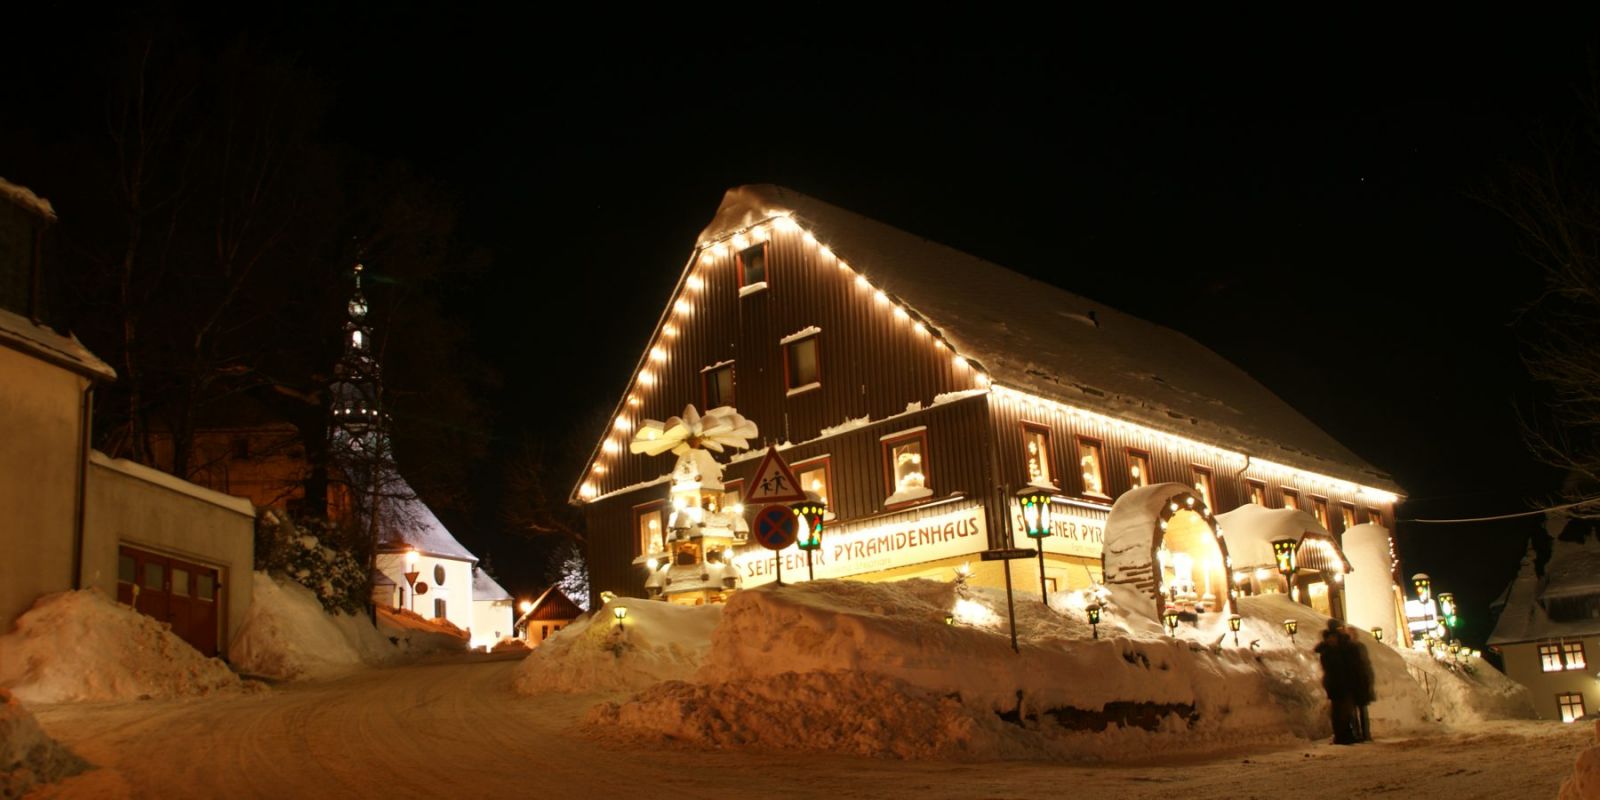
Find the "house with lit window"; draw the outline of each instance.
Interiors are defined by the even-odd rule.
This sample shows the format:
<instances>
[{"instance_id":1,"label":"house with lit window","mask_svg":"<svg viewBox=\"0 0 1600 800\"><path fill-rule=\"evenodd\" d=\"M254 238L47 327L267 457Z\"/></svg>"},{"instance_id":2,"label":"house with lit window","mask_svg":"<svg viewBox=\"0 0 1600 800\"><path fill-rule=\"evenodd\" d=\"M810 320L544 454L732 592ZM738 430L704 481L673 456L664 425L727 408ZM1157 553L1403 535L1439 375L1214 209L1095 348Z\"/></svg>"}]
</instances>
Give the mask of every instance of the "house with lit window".
<instances>
[{"instance_id":1,"label":"house with lit window","mask_svg":"<svg viewBox=\"0 0 1600 800\"><path fill-rule=\"evenodd\" d=\"M725 452L719 490L699 499L705 511L742 511L752 474L769 448L777 448L803 486L828 508L821 547L808 554L816 577L878 580L951 577L953 569L970 564L973 583L999 586L1004 562L979 559L985 550L1042 547L1044 567L1012 570L1021 589L1057 591L1107 582L1137 584L1162 605L1181 603L1186 613L1221 613L1242 593L1285 590L1340 617L1343 574L1354 568L1341 550L1343 532L1364 525L1387 531L1400 488L1238 368L1181 333L782 187L746 186L729 190L696 243L571 498L586 514L592 591L644 597L658 572L683 567L651 558L671 536L670 461L630 451L630 435L691 405L704 411L730 405L758 428L749 450ZM1216 515L1247 505L1290 512L1298 565L1282 580L1275 564L1235 564ZM739 534L720 562L703 570L731 590L808 573L806 552L765 550ZM1023 495L1047 502L1050 536L1030 540L1021 515ZM1396 571L1386 552L1376 584L1387 595Z\"/></svg>"},{"instance_id":2,"label":"house with lit window","mask_svg":"<svg viewBox=\"0 0 1600 800\"><path fill-rule=\"evenodd\" d=\"M529 604L523 614L516 620L515 627L530 647L536 647L586 613L557 587L551 587Z\"/></svg>"},{"instance_id":3,"label":"house with lit window","mask_svg":"<svg viewBox=\"0 0 1600 800\"><path fill-rule=\"evenodd\" d=\"M1538 553L1531 543L1515 579L1495 602L1500 614L1487 644L1500 655L1505 674L1529 688L1539 717L1571 722L1600 707L1600 684L1587 656L1600 646L1600 543L1589 520L1570 520L1562 515L1550 515L1546 529L1554 537L1547 560L1541 564Z\"/></svg>"}]
</instances>

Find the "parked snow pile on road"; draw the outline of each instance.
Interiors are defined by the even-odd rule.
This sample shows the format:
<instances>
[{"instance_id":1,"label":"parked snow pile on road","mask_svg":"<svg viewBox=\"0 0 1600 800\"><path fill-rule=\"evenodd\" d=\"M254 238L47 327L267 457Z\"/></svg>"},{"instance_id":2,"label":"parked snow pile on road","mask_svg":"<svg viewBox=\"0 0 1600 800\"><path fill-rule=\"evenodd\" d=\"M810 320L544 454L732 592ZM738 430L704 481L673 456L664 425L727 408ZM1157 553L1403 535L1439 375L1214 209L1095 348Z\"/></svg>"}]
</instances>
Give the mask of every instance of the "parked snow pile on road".
<instances>
[{"instance_id":1,"label":"parked snow pile on road","mask_svg":"<svg viewBox=\"0 0 1600 800\"><path fill-rule=\"evenodd\" d=\"M229 652L235 668L244 673L282 680L304 680L333 677L364 665L377 666L393 660L398 650L365 616L326 611L315 593L297 582L258 571L253 573L253 602Z\"/></svg>"},{"instance_id":2,"label":"parked snow pile on road","mask_svg":"<svg viewBox=\"0 0 1600 800\"><path fill-rule=\"evenodd\" d=\"M176 635L166 625L106 598L94 589L47 594L17 620L13 631L0 638L0 687L10 688L19 700L30 703L106 701L195 696L240 690L242 682L221 660L205 657Z\"/></svg>"},{"instance_id":3,"label":"parked snow pile on road","mask_svg":"<svg viewBox=\"0 0 1600 800\"><path fill-rule=\"evenodd\" d=\"M545 640L519 665L514 685L521 694L637 691L662 681L690 678L701 665L723 611L721 606L687 607L658 602L617 599ZM613 610L619 605L627 608L627 617L619 624Z\"/></svg>"},{"instance_id":4,"label":"parked snow pile on road","mask_svg":"<svg viewBox=\"0 0 1600 800\"><path fill-rule=\"evenodd\" d=\"M1211 615L1198 626L1185 622L1173 639L1148 616L1149 599L1122 587L1111 587L1098 639L1091 638L1080 593L1059 594L1048 609L1034 597L1016 601L1021 654L1011 652L1003 593L923 580L893 583L822 581L742 591L727 603L694 686L664 685L620 705L599 707L593 720L712 744L743 743L790 747L813 739L805 730L806 713L772 714L748 705L842 707L879 689L878 677L921 691L908 695L940 706L955 699L972 717L958 725L948 709L936 712L944 731L957 731L929 747L929 753L1001 758L1055 756L1117 758L1260 741L1326 737L1331 734L1314 646L1326 618L1281 596L1242 598L1240 643L1235 646L1223 615ZM1362 635L1378 677L1378 701L1370 710L1379 735L1437 729L1437 722L1475 719L1431 700L1409 669L1466 692L1478 691L1439 664L1409 664L1401 654ZM845 737L827 747L861 753L922 756L922 750L896 751L878 739L923 737L934 708L921 715L899 714L893 719L916 723L875 737ZM860 719L832 714L845 731L876 712L867 706ZM1300 633L1293 641L1282 631L1285 618L1296 618ZM1014 735L996 735L989 723L1003 718ZM829 682L826 675L864 675L863 681ZM655 633L640 619L638 635Z\"/></svg>"},{"instance_id":5,"label":"parked snow pile on road","mask_svg":"<svg viewBox=\"0 0 1600 800\"><path fill-rule=\"evenodd\" d=\"M82 772L89 768L89 764L43 732L31 714L6 690L0 688L0 798L21 797L32 789Z\"/></svg>"},{"instance_id":6,"label":"parked snow pile on road","mask_svg":"<svg viewBox=\"0 0 1600 800\"><path fill-rule=\"evenodd\" d=\"M379 607L377 620L379 633L394 644L403 655L416 656L445 652L463 652L469 647L469 634L443 618L429 619L409 610Z\"/></svg>"},{"instance_id":7,"label":"parked snow pile on road","mask_svg":"<svg viewBox=\"0 0 1600 800\"><path fill-rule=\"evenodd\" d=\"M1562 782L1557 800L1600 800L1600 720L1595 725L1595 743L1581 751L1577 757L1572 775Z\"/></svg>"}]
</instances>

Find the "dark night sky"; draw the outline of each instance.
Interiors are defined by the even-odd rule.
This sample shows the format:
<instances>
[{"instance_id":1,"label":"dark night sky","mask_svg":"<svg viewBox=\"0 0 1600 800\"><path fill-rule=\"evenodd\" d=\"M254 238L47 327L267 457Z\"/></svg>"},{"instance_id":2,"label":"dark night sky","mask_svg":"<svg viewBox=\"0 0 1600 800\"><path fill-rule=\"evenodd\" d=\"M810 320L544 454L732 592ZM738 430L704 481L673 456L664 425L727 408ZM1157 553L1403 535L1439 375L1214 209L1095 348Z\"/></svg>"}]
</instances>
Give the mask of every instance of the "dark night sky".
<instances>
[{"instance_id":1,"label":"dark night sky","mask_svg":"<svg viewBox=\"0 0 1600 800\"><path fill-rule=\"evenodd\" d=\"M294 54L334 86L338 101L324 128L328 136L379 155L399 157L460 194L465 238L492 251L494 268L463 283L450 305L472 321L476 348L507 375L493 403L502 445L529 431L555 440L613 404L699 231L729 185L778 182L1184 331L1244 368L1366 459L1391 472L1411 496L1400 518L1470 516L1523 510L1554 487L1520 442L1515 408L1536 398L1517 360L1514 314L1539 288L1506 222L1468 196L1496 179L1507 160L1527 157L1533 130L1571 122L1590 51L1568 22L1485 36L1328 35L1318 42L1280 35L1158 41L1153 35L1065 25L1072 35L1044 44L979 33L860 33L857 40L730 17L687 37L664 33L652 39L601 27L476 11L441 19L438 8L375 12L337 4L333 9L239 20L187 17L185 28L222 39L242 33ZM1511 576L1531 524L1427 526L1402 522L1398 533L1406 571L1426 570L1464 602L1470 639L1486 635L1487 604ZM531 591L515 562L529 551L488 531L498 499L493 464L485 464L477 526L459 523L468 546L491 552L514 593ZM81 79L68 64L19 91L32 101ZM83 41L59 30L34 45L70 62ZM17 153L0 153L0 176L10 173Z\"/></svg>"}]
</instances>

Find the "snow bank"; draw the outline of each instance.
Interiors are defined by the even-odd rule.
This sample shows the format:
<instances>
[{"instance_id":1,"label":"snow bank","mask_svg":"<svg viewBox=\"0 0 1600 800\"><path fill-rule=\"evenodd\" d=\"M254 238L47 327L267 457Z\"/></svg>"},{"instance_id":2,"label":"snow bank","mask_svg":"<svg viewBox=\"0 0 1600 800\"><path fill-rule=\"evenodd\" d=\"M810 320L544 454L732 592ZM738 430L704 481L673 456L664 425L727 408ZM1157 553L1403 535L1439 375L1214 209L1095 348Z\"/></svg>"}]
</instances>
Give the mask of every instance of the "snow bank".
<instances>
[{"instance_id":1,"label":"snow bank","mask_svg":"<svg viewBox=\"0 0 1600 800\"><path fill-rule=\"evenodd\" d=\"M82 772L89 768L88 763L44 733L30 713L6 690L0 688L0 798L21 797L32 789Z\"/></svg>"},{"instance_id":2,"label":"snow bank","mask_svg":"<svg viewBox=\"0 0 1600 800\"><path fill-rule=\"evenodd\" d=\"M637 691L662 681L688 679L699 668L711 644L712 634L722 616L722 606L688 607L653 601L618 599L566 627L542 643L516 668L515 685L518 692L528 695L550 692L590 692ZM627 607L627 617L621 626L616 622L613 610L618 605Z\"/></svg>"},{"instance_id":3,"label":"snow bank","mask_svg":"<svg viewBox=\"0 0 1600 800\"><path fill-rule=\"evenodd\" d=\"M15 630L0 638L0 687L10 688L18 699L31 703L108 701L205 695L240 690L242 681L220 660L203 656L162 623L112 601L94 589L47 594L16 621Z\"/></svg>"},{"instance_id":4,"label":"snow bank","mask_svg":"<svg viewBox=\"0 0 1600 800\"><path fill-rule=\"evenodd\" d=\"M418 656L441 653L466 651L469 645L469 634L444 618L428 619L410 610L379 607L377 617L379 632L405 655Z\"/></svg>"},{"instance_id":5,"label":"snow bank","mask_svg":"<svg viewBox=\"0 0 1600 800\"><path fill-rule=\"evenodd\" d=\"M363 616L326 612L315 593L297 582L258 571L253 573L253 601L241 629L230 647L230 656L235 667L243 673L283 680L299 680L329 678L365 665L380 665L391 661L397 653L396 647Z\"/></svg>"},{"instance_id":6,"label":"snow bank","mask_svg":"<svg viewBox=\"0 0 1600 800\"><path fill-rule=\"evenodd\" d=\"M1600 722L1595 722L1596 743L1580 752L1575 762L1573 774L1562 783L1557 800L1600 800Z\"/></svg>"},{"instance_id":7,"label":"snow bank","mask_svg":"<svg viewBox=\"0 0 1600 800\"><path fill-rule=\"evenodd\" d=\"M739 591L724 608L694 681L659 685L628 702L597 708L593 721L712 745L747 744L787 748L812 746L871 755L1007 758L1056 757L1121 758L1331 735L1317 658L1311 650L1327 618L1278 594L1242 599L1240 640L1236 646L1222 615L1210 615L1198 627L1185 622L1174 639L1147 616L1149 599L1127 587L1112 587L1097 639L1091 638L1080 594L1057 594L1048 608L1034 595L1018 595L1017 607L1020 654L1011 652L1003 593L923 580L895 583L820 581ZM1423 731L1516 711L1517 692L1485 666L1469 677L1426 658L1414 659L1359 633L1374 665L1379 700L1369 709L1378 735ZM622 689L651 677L634 674L621 681L623 663L587 640L594 634L574 628L567 650L537 651L526 668L554 674L585 673L569 690L584 690L614 678ZM822 730L857 731L870 718L883 718L872 736L809 736L802 729L828 721ZM605 655L566 667L576 642ZM692 632L678 628L661 637L686 650L693 647ZM663 604L633 602L629 620ZM1281 628L1285 618L1297 619L1300 633L1292 640ZM911 745L888 740L926 738L931 741Z\"/></svg>"}]
</instances>

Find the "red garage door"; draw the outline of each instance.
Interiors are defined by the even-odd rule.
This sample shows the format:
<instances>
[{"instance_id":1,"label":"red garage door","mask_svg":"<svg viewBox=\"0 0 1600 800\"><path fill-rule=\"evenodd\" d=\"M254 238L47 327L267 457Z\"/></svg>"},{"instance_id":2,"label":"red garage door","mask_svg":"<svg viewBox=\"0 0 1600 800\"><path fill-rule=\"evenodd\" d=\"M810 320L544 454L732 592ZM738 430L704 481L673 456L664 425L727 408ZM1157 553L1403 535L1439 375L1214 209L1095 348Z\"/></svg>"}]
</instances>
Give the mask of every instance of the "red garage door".
<instances>
[{"instance_id":1,"label":"red garage door","mask_svg":"<svg viewBox=\"0 0 1600 800\"><path fill-rule=\"evenodd\" d=\"M219 627L218 599L219 571L214 568L124 545L119 549L118 600L153 618L170 624L174 632L206 656L218 655Z\"/></svg>"}]
</instances>

